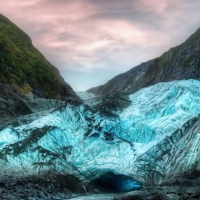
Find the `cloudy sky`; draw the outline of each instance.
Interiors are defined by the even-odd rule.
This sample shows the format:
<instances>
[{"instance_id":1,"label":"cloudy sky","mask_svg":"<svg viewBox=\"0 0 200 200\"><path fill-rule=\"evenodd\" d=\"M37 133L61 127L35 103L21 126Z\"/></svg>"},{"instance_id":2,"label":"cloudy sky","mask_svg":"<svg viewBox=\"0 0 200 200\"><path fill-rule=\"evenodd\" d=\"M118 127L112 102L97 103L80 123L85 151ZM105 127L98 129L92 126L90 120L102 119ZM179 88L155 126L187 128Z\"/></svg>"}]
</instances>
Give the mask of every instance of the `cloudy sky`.
<instances>
[{"instance_id":1,"label":"cloudy sky","mask_svg":"<svg viewBox=\"0 0 200 200\"><path fill-rule=\"evenodd\" d=\"M200 0L92 0L5 0L0 0L0 12L26 32L31 38L35 47L39 49L51 63L59 69L61 74L70 85L77 91L89 89L91 87L103 84L118 74L124 72L137 65L148 60L159 56L173 46L179 45L183 42L200 27Z\"/></svg>"}]
</instances>

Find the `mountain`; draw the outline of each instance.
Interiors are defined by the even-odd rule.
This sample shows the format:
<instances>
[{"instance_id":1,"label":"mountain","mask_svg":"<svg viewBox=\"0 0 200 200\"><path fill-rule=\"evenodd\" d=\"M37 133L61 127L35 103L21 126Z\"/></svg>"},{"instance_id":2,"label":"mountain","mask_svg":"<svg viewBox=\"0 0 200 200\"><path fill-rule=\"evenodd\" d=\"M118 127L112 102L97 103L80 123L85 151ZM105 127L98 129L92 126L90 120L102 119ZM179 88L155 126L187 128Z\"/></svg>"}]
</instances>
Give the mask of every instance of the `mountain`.
<instances>
[{"instance_id":1,"label":"mountain","mask_svg":"<svg viewBox=\"0 0 200 200\"><path fill-rule=\"evenodd\" d=\"M195 79L200 80L200 27L195 33L188 38L185 42L180 45L170 49L170 50L164 53L161 57L157 58L153 64L149 67L146 73L143 86L145 87L148 86L155 84L159 82L166 82L174 80L191 79L191 78Z\"/></svg>"},{"instance_id":2,"label":"mountain","mask_svg":"<svg viewBox=\"0 0 200 200\"><path fill-rule=\"evenodd\" d=\"M33 96L39 98L55 99L67 101L75 100L79 100L79 99L74 92L70 86L64 80L59 73L58 69L54 67L51 63L47 61L43 55L32 45L32 42L28 35L21 30L14 24L5 17L0 14L0 82L3 87L14 93L18 96L25 96L29 97Z\"/></svg>"},{"instance_id":3,"label":"mountain","mask_svg":"<svg viewBox=\"0 0 200 200\"><path fill-rule=\"evenodd\" d=\"M118 91L130 93L133 93L139 90L140 88L150 86L160 82L167 82L175 80L194 79L200 80L200 27L195 33L188 38L185 42L180 45L173 48L163 54L159 57L135 67L128 71L115 77L103 85L89 89L87 92L90 92L98 96L101 96L109 93L115 90Z\"/></svg>"},{"instance_id":4,"label":"mountain","mask_svg":"<svg viewBox=\"0 0 200 200\"><path fill-rule=\"evenodd\" d=\"M155 80L161 81L157 76L163 77L167 72L169 77L173 75L177 78L190 78L190 73L198 80L199 54L199 30L184 43L176 48L178 53L171 53L171 57L166 53L166 60L151 60L116 77L107 83L106 87L102 86L92 90L98 96L94 98L90 93L77 93L85 102L81 102L69 85L64 82L57 69L53 66L32 46L30 38L23 32L3 16L0 16L0 129L0 165L1 169L0 180L0 196L4 199L51 199L71 198L75 197L74 193L83 194L100 191L129 191L140 189L144 186L153 186L140 191L132 192L118 198L123 199L195 199L199 198L200 172L199 154L200 150L200 81L192 79L171 81L153 84ZM169 73L166 69L160 73L161 66L165 67L169 58L172 66L180 68L177 72L173 67L175 75ZM184 70L178 65L189 57L190 61ZM154 65L154 71L159 70L155 75L151 70ZM148 78L154 75L154 79Z\"/></svg>"},{"instance_id":5,"label":"mountain","mask_svg":"<svg viewBox=\"0 0 200 200\"><path fill-rule=\"evenodd\" d=\"M73 174L83 180L92 180L107 171L114 171L117 173L133 175L145 183L151 182L158 183L162 181L176 173L180 173L194 168L200 166L198 154L199 156L200 137L199 133L200 127L200 82L196 80L185 80L158 84L141 90L129 96L128 102L124 96L123 106L116 107L115 98L110 97L109 105L105 99L104 105L87 106L83 104L78 106L68 104L62 108L52 111L47 115L31 120L25 117L24 121L19 124L14 124L1 129L0 134L0 166L4 165L10 171L23 168L33 172L39 170L48 170L52 169ZM105 106L110 110L100 109Z\"/></svg>"},{"instance_id":6,"label":"mountain","mask_svg":"<svg viewBox=\"0 0 200 200\"><path fill-rule=\"evenodd\" d=\"M144 81L144 77L146 72L148 68L154 61L155 60L150 60L150 61L142 63L139 65L135 67L124 73L120 74L116 76L112 79L108 81L105 85L97 86L99 87L94 87L88 90L87 91L87 92L92 93L98 96L101 96L109 93L113 91L116 91L128 93L133 93L139 90L141 87Z\"/></svg>"},{"instance_id":7,"label":"mountain","mask_svg":"<svg viewBox=\"0 0 200 200\"><path fill-rule=\"evenodd\" d=\"M21 30L15 25L2 15L0 13L0 127L16 122L16 117L34 113L39 111L43 111L55 108L69 102L81 102L80 98L75 93L72 89L69 84L64 81L57 68L47 61L43 55L33 46L31 40L28 35ZM44 98L42 100L38 98Z\"/></svg>"}]
</instances>

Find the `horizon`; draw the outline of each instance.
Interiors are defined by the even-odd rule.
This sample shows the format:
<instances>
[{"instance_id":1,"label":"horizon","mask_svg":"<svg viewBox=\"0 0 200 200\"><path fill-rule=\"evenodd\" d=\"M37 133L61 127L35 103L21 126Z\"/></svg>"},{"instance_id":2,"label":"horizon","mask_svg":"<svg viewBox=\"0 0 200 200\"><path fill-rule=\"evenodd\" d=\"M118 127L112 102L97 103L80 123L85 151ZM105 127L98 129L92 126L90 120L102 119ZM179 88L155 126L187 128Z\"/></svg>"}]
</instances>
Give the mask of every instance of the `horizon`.
<instances>
[{"instance_id":1,"label":"horizon","mask_svg":"<svg viewBox=\"0 0 200 200\"><path fill-rule=\"evenodd\" d=\"M0 1L4 6L0 8L0 12L11 21L30 36L34 46L58 69L66 82L70 84L74 91L84 91L90 88L104 84L111 79L121 73L123 73L142 63L160 56L171 48L181 44L200 27L199 22L200 14L199 10L200 6L200 2L196 0L189 2L186 0L179 0L175 2L168 0L164 2L160 0L155 0L150 2L143 0L139 2L132 0L118 1L120 0L110 0L98 2L93 0L77 0L73 1L67 0L60 0L56 1L50 0L31 0L27 2L24 0L13 0L5 2Z\"/></svg>"}]
</instances>

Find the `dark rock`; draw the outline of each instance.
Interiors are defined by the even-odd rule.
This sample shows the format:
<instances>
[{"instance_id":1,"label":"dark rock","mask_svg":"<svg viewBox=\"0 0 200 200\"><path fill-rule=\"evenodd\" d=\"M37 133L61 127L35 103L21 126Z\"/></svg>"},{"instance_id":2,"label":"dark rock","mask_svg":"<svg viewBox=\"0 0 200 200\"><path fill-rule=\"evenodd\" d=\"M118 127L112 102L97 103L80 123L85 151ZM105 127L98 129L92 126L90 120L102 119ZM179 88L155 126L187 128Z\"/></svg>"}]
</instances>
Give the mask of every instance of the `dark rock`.
<instances>
[{"instance_id":1,"label":"dark rock","mask_svg":"<svg viewBox=\"0 0 200 200\"><path fill-rule=\"evenodd\" d=\"M0 98L1 96L0 103L0 107L1 107L0 111L2 115L0 116L3 117L16 117L20 115L23 115L32 113L31 109L26 105L22 99L7 86L5 84L1 84L0 82Z\"/></svg>"},{"instance_id":2,"label":"dark rock","mask_svg":"<svg viewBox=\"0 0 200 200\"><path fill-rule=\"evenodd\" d=\"M66 102L65 101L61 101L54 99L36 99L26 100L20 93L15 91L16 90L14 86L8 86L4 84L0 83L0 128L10 124L15 125L25 123L39 117L37 113L42 112L44 113L44 115L49 113L44 111L46 111L59 108L66 104Z\"/></svg>"},{"instance_id":3,"label":"dark rock","mask_svg":"<svg viewBox=\"0 0 200 200\"><path fill-rule=\"evenodd\" d=\"M161 57L157 58L153 64L151 64L146 73L144 81L143 87L147 87L148 86L153 85L159 82L166 82L174 80L191 79L196 79L200 80L200 28L182 44L176 47L172 48L167 52L164 53Z\"/></svg>"},{"instance_id":4,"label":"dark rock","mask_svg":"<svg viewBox=\"0 0 200 200\"><path fill-rule=\"evenodd\" d=\"M102 117L103 116L104 116L112 118L118 118L118 116L116 113L123 110L128 107L131 103L131 102L129 99L128 94L127 94L120 92L114 91L116 92L111 92L110 94L104 95L104 96L100 98L100 103L99 103L93 107L94 111L99 111Z\"/></svg>"},{"instance_id":5,"label":"dark rock","mask_svg":"<svg viewBox=\"0 0 200 200\"><path fill-rule=\"evenodd\" d=\"M63 78L60 74L57 68L50 63L45 58L32 44L30 37L5 17L0 14L0 31L1 35L0 44L0 83L4 83L8 86L14 87L14 92L24 96L24 97L28 97L30 94L38 98L54 99L66 101L80 101L79 97L74 92L69 84L65 82ZM6 51L1 50L2 46Z\"/></svg>"},{"instance_id":6,"label":"dark rock","mask_svg":"<svg viewBox=\"0 0 200 200\"><path fill-rule=\"evenodd\" d=\"M92 88L86 91L92 93L98 96L103 96L110 93L115 91L129 93L133 93L137 91L141 88L143 82L144 76L148 68L154 61L155 60L150 60L150 61L142 63L126 72L118 75L113 78L114 79L109 80L106 84L96 87Z\"/></svg>"},{"instance_id":7,"label":"dark rock","mask_svg":"<svg viewBox=\"0 0 200 200\"><path fill-rule=\"evenodd\" d=\"M9 176L4 176L0 178L5 184L1 185L0 190L0 200L11 199L17 200L20 199L36 200L43 199L41 200L48 199L65 199L69 198L74 194L86 194L85 187L84 183L75 177L71 175L57 173L55 172L50 172L46 174L45 173L38 176L34 175L25 177L20 177L20 176L17 178ZM11 187L10 188L10 184L13 184L14 182L15 186Z\"/></svg>"},{"instance_id":8,"label":"dark rock","mask_svg":"<svg viewBox=\"0 0 200 200\"><path fill-rule=\"evenodd\" d=\"M116 197L115 200L133 200L131 199L137 200L137 199L141 200L145 199L152 200L157 200L162 199L162 200L166 199L175 200L199 200L200 194L200 190L199 171L195 169L196 170L187 171L181 174L177 174L177 175L172 177L168 180L167 180L158 186L156 186L146 187L139 191L130 192L122 195L120 197ZM197 186L191 186L193 182L195 182ZM180 180L178 185L176 181L173 180ZM185 183L182 186L181 183Z\"/></svg>"},{"instance_id":9,"label":"dark rock","mask_svg":"<svg viewBox=\"0 0 200 200\"><path fill-rule=\"evenodd\" d=\"M35 200L35 198L33 197L28 197L28 200Z\"/></svg>"},{"instance_id":10,"label":"dark rock","mask_svg":"<svg viewBox=\"0 0 200 200\"><path fill-rule=\"evenodd\" d=\"M167 195L170 200L179 200L179 196L175 194L169 194Z\"/></svg>"},{"instance_id":11,"label":"dark rock","mask_svg":"<svg viewBox=\"0 0 200 200\"><path fill-rule=\"evenodd\" d=\"M148 200L146 199L151 200L170 200L168 196L165 194L161 192L153 193L151 193L147 191L139 190L141 191L136 191L130 192L120 196L121 197L115 197L114 200Z\"/></svg>"},{"instance_id":12,"label":"dark rock","mask_svg":"<svg viewBox=\"0 0 200 200\"><path fill-rule=\"evenodd\" d=\"M191 197L195 198L200 197L200 187L196 187L198 188L191 188L187 190L187 193L190 194Z\"/></svg>"},{"instance_id":13,"label":"dark rock","mask_svg":"<svg viewBox=\"0 0 200 200\"><path fill-rule=\"evenodd\" d=\"M57 182L56 186L58 186L58 183L61 191L65 188L66 188L72 192L74 193L85 194L86 192L83 184L80 180L75 177L71 175L57 175L55 178L56 182Z\"/></svg>"},{"instance_id":14,"label":"dark rock","mask_svg":"<svg viewBox=\"0 0 200 200\"><path fill-rule=\"evenodd\" d=\"M39 195L40 197L44 199L46 198L46 195L41 191L40 190Z\"/></svg>"}]
</instances>

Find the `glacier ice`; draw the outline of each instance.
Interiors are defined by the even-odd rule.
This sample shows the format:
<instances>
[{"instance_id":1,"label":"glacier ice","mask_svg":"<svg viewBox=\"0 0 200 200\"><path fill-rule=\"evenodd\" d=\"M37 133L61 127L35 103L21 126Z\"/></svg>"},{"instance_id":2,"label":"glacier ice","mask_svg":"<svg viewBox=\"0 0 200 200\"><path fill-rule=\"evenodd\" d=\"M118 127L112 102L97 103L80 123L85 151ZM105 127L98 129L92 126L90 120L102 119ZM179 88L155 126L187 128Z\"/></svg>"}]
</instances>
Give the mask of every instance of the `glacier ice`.
<instances>
[{"instance_id":1,"label":"glacier ice","mask_svg":"<svg viewBox=\"0 0 200 200\"><path fill-rule=\"evenodd\" d=\"M63 106L59 109L51 110L44 115L20 125L15 124L7 126L0 131L0 164L12 170L17 169L31 171L51 169L68 172L76 175L85 180L89 180L99 176L100 174L111 170L121 174L134 175L143 180L144 180L150 171L155 171L157 175L167 173L169 174L174 172L186 170L191 168L195 165L199 165L200 137L199 133L200 93L200 82L196 80L185 80L164 83L160 83L150 87L142 89L136 93L129 95L131 102L129 106L122 111L119 110L115 112L116 118L103 115L92 107L84 104L77 106L68 104Z\"/></svg>"},{"instance_id":2,"label":"glacier ice","mask_svg":"<svg viewBox=\"0 0 200 200\"><path fill-rule=\"evenodd\" d=\"M114 172L108 171L101 176L96 179L95 178L92 182L92 185L98 188L101 188L106 191L116 191L114 192L131 191L140 189L144 186L143 185L140 181L134 179L133 177L125 175L119 174L115 174Z\"/></svg>"},{"instance_id":3,"label":"glacier ice","mask_svg":"<svg viewBox=\"0 0 200 200\"><path fill-rule=\"evenodd\" d=\"M80 91L75 93L83 100L87 100L91 99L95 97L96 96L92 93Z\"/></svg>"}]
</instances>

